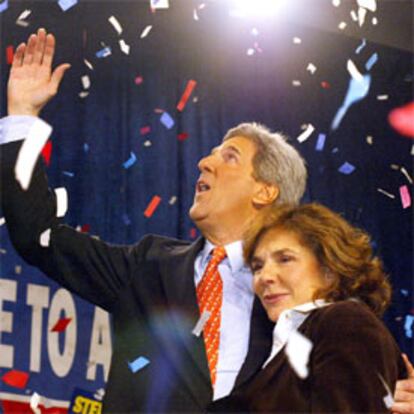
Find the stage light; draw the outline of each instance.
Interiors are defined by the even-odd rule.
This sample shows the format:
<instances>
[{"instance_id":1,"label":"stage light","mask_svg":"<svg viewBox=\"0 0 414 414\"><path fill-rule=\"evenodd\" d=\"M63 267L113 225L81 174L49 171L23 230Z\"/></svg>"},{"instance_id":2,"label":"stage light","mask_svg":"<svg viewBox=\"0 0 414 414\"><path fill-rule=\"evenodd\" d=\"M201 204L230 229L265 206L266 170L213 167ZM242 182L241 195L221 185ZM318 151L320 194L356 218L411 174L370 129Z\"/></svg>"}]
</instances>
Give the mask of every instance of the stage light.
<instances>
[{"instance_id":1,"label":"stage light","mask_svg":"<svg viewBox=\"0 0 414 414\"><path fill-rule=\"evenodd\" d=\"M267 17L274 16L278 11L285 0L232 0L230 3L230 15L236 17Z\"/></svg>"}]
</instances>

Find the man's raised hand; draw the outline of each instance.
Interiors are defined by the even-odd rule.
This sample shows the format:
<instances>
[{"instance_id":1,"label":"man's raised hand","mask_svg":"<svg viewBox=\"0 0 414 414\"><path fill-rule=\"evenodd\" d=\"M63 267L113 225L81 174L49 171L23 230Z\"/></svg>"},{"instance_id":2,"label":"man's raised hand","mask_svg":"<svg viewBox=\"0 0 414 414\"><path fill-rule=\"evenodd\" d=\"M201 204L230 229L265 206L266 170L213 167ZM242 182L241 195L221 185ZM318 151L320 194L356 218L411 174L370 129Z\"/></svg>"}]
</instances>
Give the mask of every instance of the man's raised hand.
<instances>
[{"instance_id":1,"label":"man's raised hand","mask_svg":"<svg viewBox=\"0 0 414 414\"><path fill-rule=\"evenodd\" d=\"M52 71L52 63L55 50L55 37L51 34L47 34L45 29L40 28L36 34L32 34L28 39L27 44L23 43L18 46L15 52L8 83L8 115L27 115L38 116L41 110L52 97L57 93L59 85L66 70L70 68L70 64L61 64Z\"/></svg>"}]
</instances>

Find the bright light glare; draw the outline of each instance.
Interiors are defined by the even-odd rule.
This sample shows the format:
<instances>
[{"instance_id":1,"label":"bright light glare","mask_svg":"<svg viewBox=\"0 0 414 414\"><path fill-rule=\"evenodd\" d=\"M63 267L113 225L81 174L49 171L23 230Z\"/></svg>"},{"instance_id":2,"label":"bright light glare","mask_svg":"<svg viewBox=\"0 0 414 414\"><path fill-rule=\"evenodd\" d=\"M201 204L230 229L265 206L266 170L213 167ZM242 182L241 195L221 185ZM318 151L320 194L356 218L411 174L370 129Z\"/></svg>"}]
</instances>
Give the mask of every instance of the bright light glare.
<instances>
[{"instance_id":1,"label":"bright light glare","mask_svg":"<svg viewBox=\"0 0 414 414\"><path fill-rule=\"evenodd\" d=\"M275 15L279 9L284 0L233 0L231 4L230 15L237 17L266 17Z\"/></svg>"}]
</instances>

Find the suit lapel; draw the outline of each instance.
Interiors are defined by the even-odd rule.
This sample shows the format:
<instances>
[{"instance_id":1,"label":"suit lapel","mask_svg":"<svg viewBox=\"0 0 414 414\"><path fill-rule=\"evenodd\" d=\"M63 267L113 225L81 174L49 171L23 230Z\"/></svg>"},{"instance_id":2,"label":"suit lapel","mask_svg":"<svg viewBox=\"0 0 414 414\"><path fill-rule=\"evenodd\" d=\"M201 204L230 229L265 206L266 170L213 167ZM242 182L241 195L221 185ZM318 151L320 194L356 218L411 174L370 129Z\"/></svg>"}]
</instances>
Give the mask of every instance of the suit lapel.
<instances>
[{"instance_id":1,"label":"suit lapel","mask_svg":"<svg viewBox=\"0 0 414 414\"><path fill-rule=\"evenodd\" d=\"M181 372L181 376L198 401L205 399L201 396L208 396L208 400L212 400L212 389L204 343L202 336L197 337L191 333L199 318L199 310L196 295L194 280L194 264L197 254L203 247L204 239L200 238L190 246L178 247L173 247L169 258L162 262L160 269L161 277L165 290L166 297L170 310L171 319L176 329L182 347L187 351L182 360L177 365L177 369ZM169 352L174 352L169 345ZM171 355L176 360L176 355Z\"/></svg>"}]
</instances>

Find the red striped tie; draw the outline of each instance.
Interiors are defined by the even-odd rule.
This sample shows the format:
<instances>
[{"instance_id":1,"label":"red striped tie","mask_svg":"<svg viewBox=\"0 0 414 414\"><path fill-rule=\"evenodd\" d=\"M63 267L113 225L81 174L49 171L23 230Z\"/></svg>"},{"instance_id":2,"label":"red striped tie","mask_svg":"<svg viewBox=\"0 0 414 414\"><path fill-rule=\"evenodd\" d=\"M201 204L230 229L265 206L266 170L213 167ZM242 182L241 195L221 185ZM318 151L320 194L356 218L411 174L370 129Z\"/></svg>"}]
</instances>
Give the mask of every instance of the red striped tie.
<instances>
[{"instance_id":1,"label":"red striped tie","mask_svg":"<svg viewBox=\"0 0 414 414\"><path fill-rule=\"evenodd\" d=\"M214 385L216 380L216 370L218 359L218 355L220 336L221 313L223 290L223 283L218 269L218 265L226 256L225 248L220 246L213 249L212 257L205 271L202 279L197 287L197 295L200 312L201 315L205 311L210 311L210 316L203 329L203 334L212 384Z\"/></svg>"}]
</instances>

